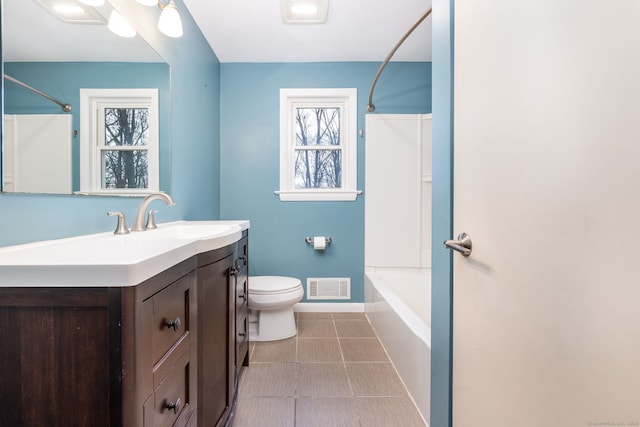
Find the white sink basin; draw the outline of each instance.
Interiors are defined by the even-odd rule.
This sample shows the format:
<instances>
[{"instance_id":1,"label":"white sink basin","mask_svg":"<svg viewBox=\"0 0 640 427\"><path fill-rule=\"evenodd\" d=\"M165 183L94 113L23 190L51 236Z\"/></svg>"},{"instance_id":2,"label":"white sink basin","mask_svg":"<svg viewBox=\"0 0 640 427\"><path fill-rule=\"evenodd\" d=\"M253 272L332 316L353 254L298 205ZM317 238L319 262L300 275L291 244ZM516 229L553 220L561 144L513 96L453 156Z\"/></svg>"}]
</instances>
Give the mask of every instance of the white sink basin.
<instances>
[{"instance_id":1,"label":"white sink basin","mask_svg":"<svg viewBox=\"0 0 640 427\"><path fill-rule=\"evenodd\" d=\"M136 235L143 235L144 238L158 238L163 239L167 238L184 239L206 239L226 234L233 230L237 230L239 226L230 224L221 224L208 222L185 222L181 223L174 223L167 226L161 226L157 229L144 232L137 232Z\"/></svg>"},{"instance_id":2,"label":"white sink basin","mask_svg":"<svg viewBox=\"0 0 640 427\"><path fill-rule=\"evenodd\" d=\"M220 248L236 242L241 238L242 230L249 227L248 221L204 221L190 222L183 221L159 225L158 229L121 235L105 233L0 248L0 287L22 286L60 286L64 287L77 286L133 286L196 254Z\"/></svg>"},{"instance_id":3,"label":"white sink basin","mask_svg":"<svg viewBox=\"0 0 640 427\"><path fill-rule=\"evenodd\" d=\"M117 235L112 234L93 238L75 239L68 239L4 248L0 252L2 266L13 265L35 266L40 265L99 265L122 264L134 264L147 258L167 251L188 243L183 240L163 238L164 239L152 238L152 239L126 235Z\"/></svg>"}]
</instances>

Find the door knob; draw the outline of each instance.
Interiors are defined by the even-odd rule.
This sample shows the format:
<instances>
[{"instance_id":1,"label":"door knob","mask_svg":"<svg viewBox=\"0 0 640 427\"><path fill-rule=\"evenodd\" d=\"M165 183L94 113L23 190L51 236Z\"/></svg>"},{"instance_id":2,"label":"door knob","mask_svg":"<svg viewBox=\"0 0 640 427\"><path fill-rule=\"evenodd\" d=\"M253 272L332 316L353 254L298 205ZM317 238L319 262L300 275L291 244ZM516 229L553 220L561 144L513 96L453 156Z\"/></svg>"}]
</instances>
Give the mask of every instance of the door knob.
<instances>
[{"instance_id":1,"label":"door knob","mask_svg":"<svg viewBox=\"0 0 640 427\"><path fill-rule=\"evenodd\" d=\"M446 248L454 250L460 253L467 258L471 254L472 250L472 242L470 237L467 233L461 232L458 236L456 240L448 240L444 241L444 245Z\"/></svg>"}]
</instances>

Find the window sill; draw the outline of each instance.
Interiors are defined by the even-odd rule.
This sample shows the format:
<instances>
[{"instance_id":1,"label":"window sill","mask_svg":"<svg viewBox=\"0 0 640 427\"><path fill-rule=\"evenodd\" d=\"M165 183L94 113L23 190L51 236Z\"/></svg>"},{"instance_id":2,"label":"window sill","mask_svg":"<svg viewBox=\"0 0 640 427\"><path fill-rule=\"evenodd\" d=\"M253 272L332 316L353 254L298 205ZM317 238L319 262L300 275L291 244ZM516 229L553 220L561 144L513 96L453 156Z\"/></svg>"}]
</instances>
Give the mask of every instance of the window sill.
<instances>
[{"instance_id":1,"label":"window sill","mask_svg":"<svg viewBox=\"0 0 640 427\"><path fill-rule=\"evenodd\" d=\"M73 193L75 195L96 196L100 196L131 197L144 197L155 192L156 191L146 189L142 191L126 191L128 192L120 191L77 191Z\"/></svg>"},{"instance_id":2,"label":"window sill","mask_svg":"<svg viewBox=\"0 0 640 427\"><path fill-rule=\"evenodd\" d=\"M278 195L281 201L355 201L358 195L362 193L362 191L336 191L320 190L316 191L310 190L304 191L275 191L274 193Z\"/></svg>"}]
</instances>

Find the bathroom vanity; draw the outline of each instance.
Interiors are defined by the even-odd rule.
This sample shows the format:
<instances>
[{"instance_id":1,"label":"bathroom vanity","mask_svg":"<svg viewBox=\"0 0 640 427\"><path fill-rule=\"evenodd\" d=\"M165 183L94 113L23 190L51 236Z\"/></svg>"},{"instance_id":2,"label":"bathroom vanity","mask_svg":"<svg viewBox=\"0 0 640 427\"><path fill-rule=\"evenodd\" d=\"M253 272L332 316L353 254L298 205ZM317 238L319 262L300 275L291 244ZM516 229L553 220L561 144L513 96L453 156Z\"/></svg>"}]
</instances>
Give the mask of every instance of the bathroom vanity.
<instances>
[{"instance_id":1,"label":"bathroom vanity","mask_svg":"<svg viewBox=\"0 0 640 427\"><path fill-rule=\"evenodd\" d=\"M97 235L0 249L0 400L0 426L24 426L225 426L232 416L240 366L248 364L247 298L248 222L180 222L157 229L124 236ZM78 258L73 265L68 258L75 254ZM84 248L90 255L78 255ZM109 254L119 247L119 253Z\"/></svg>"}]
</instances>

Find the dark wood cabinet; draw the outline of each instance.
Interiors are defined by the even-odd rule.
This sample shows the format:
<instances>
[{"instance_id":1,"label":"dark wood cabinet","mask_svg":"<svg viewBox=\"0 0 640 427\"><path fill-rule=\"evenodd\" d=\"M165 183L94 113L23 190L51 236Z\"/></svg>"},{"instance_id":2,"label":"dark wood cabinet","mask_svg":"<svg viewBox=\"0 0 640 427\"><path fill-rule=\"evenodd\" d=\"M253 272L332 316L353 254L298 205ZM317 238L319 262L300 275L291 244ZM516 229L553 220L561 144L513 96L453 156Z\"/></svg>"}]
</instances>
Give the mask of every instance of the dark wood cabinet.
<instances>
[{"instance_id":1,"label":"dark wood cabinet","mask_svg":"<svg viewBox=\"0 0 640 427\"><path fill-rule=\"evenodd\" d=\"M248 366L249 362L249 355L248 351L249 343L249 335L248 282L249 273L248 268L249 255L248 248L248 233L245 231L241 240L237 241L236 259L234 263L235 272L234 276L235 284L235 308L236 312L235 319L235 360L236 380L242 366Z\"/></svg>"},{"instance_id":2,"label":"dark wood cabinet","mask_svg":"<svg viewBox=\"0 0 640 427\"><path fill-rule=\"evenodd\" d=\"M239 257L248 257L246 246L241 255L236 254L240 244L233 244L226 247L194 256L135 286L94 288L0 288L0 402L0 426L98 426L152 427L165 426L190 427L227 425L233 412L237 359L242 356L247 341L236 340L239 320L235 314L245 309L238 302L236 267Z\"/></svg>"},{"instance_id":3,"label":"dark wood cabinet","mask_svg":"<svg viewBox=\"0 0 640 427\"><path fill-rule=\"evenodd\" d=\"M229 247L198 255L198 289L200 294L198 299L199 343L200 368L198 372L199 411L198 426L205 427L224 425L229 415L233 401L229 386L229 379L231 362L229 349L232 344L229 335L234 311L231 302L230 274L233 258L233 248Z\"/></svg>"},{"instance_id":4,"label":"dark wood cabinet","mask_svg":"<svg viewBox=\"0 0 640 427\"><path fill-rule=\"evenodd\" d=\"M0 402L0 426L103 426L116 425L121 416L121 393L112 394L110 385L119 379L114 375L120 371L119 361L109 356L119 351L119 326L111 320L109 310L111 297L117 298L110 289L68 289L0 288Z\"/></svg>"}]
</instances>

